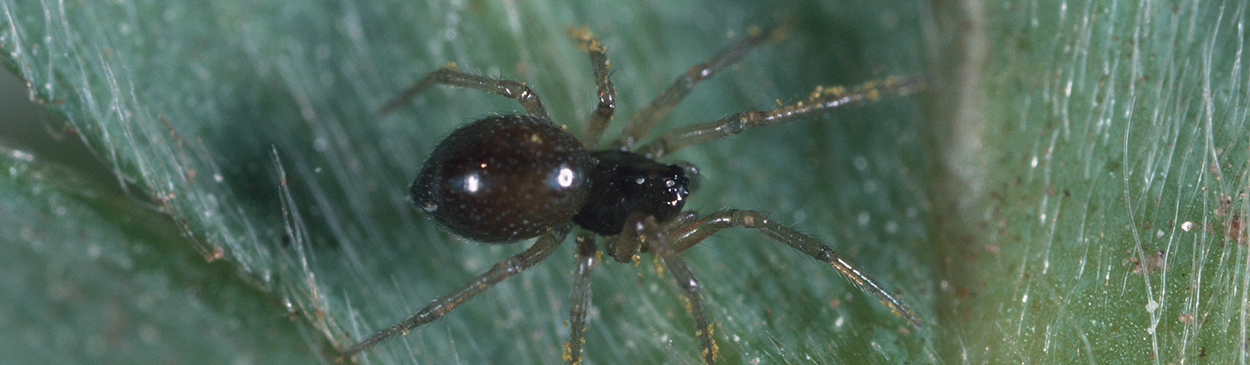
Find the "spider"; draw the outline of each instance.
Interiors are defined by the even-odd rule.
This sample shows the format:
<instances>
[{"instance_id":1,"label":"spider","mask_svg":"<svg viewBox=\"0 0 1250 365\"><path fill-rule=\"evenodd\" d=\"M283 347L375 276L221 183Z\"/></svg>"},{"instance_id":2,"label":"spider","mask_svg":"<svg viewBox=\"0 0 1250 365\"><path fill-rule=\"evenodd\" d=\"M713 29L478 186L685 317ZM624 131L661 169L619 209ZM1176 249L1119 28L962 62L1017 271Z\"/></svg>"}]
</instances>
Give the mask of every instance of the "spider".
<instances>
[{"instance_id":1,"label":"spider","mask_svg":"<svg viewBox=\"0 0 1250 365\"><path fill-rule=\"evenodd\" d=\"M590 296L590 276L602 257L595 237L604 237L604 251L618 262L629 263L648 251L657 257L684 293L686 306L694 321L703 361L714 364L718 355L711 322L705 314L701 285L679 254L722 229L735 226L754 229L813 258L828 263L858 288L875 297L895 314L919 329L921 321L906 305L820 241L769 219L764 213L741 209L724 209L705 215L681 210L696 181L698 170L691 164L663 164L655 160L689 146L730 136L747 129L806 118L840 106L873 100L886 95L907 95L923 86L918 78L869 82L850 89L818 87L807 99L769 110L743 112L709 122L679 128L643 145L637 142L700 82L727 68L761 43L785 36L785 24L764 29L752 27L744 38L728 46L706 62L694 65L628 122L621 135L602 150L599 146L605 129L615 115L615 89L609 76L606 50L586 27L568 29L570 37L588 56L598 92L598 105L586 123L580 140L552 121L538 95L523 83L502 79L493 79L456 70L452 63L430 73L381 108L385 114L436 84L475 89L515 99L526 109L526 114L492 115L459 128L437 144L409 189L416 205L453 234L485 243L510 243L538 237L529 248L492 266L489 270L426 306L414 315L376 333L342 352L340 359L348 359L376 345L435 320L486 289L546 259L576 226L575 274L571 296L569 340L563 346L563 361L579 364Z\"/></svg>"}]
</instances>

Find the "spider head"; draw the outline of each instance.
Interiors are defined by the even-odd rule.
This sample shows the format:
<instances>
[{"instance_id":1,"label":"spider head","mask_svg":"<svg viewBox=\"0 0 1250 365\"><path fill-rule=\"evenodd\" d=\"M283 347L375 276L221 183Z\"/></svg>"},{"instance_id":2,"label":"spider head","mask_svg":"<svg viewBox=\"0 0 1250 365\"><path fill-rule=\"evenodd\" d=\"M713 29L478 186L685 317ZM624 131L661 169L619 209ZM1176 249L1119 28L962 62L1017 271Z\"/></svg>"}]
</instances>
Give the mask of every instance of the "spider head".
<instances>
[{"instance_id":1,"label":"spider head","mask_svg":"<svg viewBox=\"0 0 1250 365\"><path fill-rule=\"evenodd\" d=\"M590 195L596 198L589 201L573 219L579 226L603 235L615 235L620 233L629 215L637 213L653 216L657 222L665 222L677 215L684 206L685 201L690 192L689 187L690 181L683 168L677 165L665 165L634 153L615 150L606 150L592 153L595 163L591 170L590 181Z\"/></svg>"}]
</instances>

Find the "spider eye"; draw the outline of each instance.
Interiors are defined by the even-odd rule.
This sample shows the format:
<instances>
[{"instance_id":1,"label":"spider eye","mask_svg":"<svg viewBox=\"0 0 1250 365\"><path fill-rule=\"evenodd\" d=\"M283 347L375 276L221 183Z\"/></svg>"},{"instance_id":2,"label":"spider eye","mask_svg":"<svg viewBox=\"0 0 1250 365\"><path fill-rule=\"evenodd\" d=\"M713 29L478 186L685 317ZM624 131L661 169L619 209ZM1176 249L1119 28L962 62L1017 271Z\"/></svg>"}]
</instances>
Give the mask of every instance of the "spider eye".
<instances>
[{"instance_id":1,"label":"spider eye","mask_svg":"<svg viewBox=\"0 0 1250 365\"><path fill-rule=\"evenodd\" d=\"M589 154L574 137L545 119L527 115L499 115L486 118L457 129L437 145L411 187L414 203L420 207L438 207L423 210L453 233L477 241L499 243L536 237L556 225L569 221L587 200L586 177L590 164Z\"/></svg>"},{"instance_id":2,"label":"spider eye","mask_svg":"<svg viewBox=\"0 0 1250 365\"><path fill-rule=\"evenodd\" d=\"M692 163L685 161L680 161L675 163L683 172L688 181L687 188L690 192L697 190L700 182L700 173L698 167Z\"/></svg>"}]
</instances>

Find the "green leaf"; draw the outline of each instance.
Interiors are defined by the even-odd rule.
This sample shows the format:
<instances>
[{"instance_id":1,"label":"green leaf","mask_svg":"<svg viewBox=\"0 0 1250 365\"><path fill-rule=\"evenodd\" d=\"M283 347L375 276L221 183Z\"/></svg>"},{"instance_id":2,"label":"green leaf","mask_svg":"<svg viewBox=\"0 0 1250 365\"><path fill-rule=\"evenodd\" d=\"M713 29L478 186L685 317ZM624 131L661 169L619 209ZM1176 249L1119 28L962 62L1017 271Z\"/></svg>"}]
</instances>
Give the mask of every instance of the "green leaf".
<instances>
[{"instance_id":1,"label":"green leaf","mask_svg":"<svg viewBox=\"0 0 1250 365\"><path fill-rule=\"evenodd\" d=\"M335 352L413 312L528 244L480 245L451 237L411 206L406 188L431 147L451 129L485 115L521 111L516 102L466 89L432 89L394 113L379 117L376 108L426 73L450 61L469 71L526 82L543 98L554 120L577 132L596 101L586 57L566 38L565 27L587 25L607 47L618 94L618 126L685 70L756 27L789 18L795 23L788 37L761 47L722 75L702 83L658 128L663 130L803 98L818 85L850 85L887 76L930 75L927 91L837 110L821 117L747 132L669 155L699 165L703 182L686 206L704 213L727 207L754 208L825 241L911 304L927 325L914 330L826 266L748 230L726 230L683 254L701 280L725 363L1120 362L1245 361L1248 276L1244 229L1247 144L1244 3L988 3L826 2L669 4L506 2L291 2L185 1L36 3L0 0L0 61L27 83L32 97L66 120L69 128L49 128L89 146L75 156L58 157L59 144L7 148L6 165L23 169L0 181L3 232L44 232L57 251L29 249L42 240L8 233L13 282L0 295L15 308L52 308L65 299L55 288L88 288L74 305L46 317L0 310L7 343L55 354L25 362L308 362L309 355L331 362ZM369 363L554 363L566 338L573 251L566 242L550 259L458 306L445 317L356 358ZM639 266L606 262L596 270L586 352L588 363L699 363L698 344L678 291L645 254ZM93 318L100 308L123 308L127 321L106 323ZM67 220L12 218L28 211L57 212L67 206ZM110 336L133 339L133 352L97 351L114 348ZM34 272L74 268L42 282ZM82 168L81 159L103 161L104 169ZM161 306L142 301L151 292L161 292Z\"/></svg>"},{"instance_id":2,"label":"green leaf","mask_svg":"<svg viewBox=\"0 0 1250 365\"><path fill-rule=\"evenodd\" d=\"M565 27L587 24L609 48L621 119L627 118L689 66L708 58L753 27L781 21L782 16L758 18L774 8L742 3L695 8L484 3L261 4L222 2L164 2L158 3L42 5L5 3L11 24L5 38L14 69L34 87L34 95L60 112L135 195L155 202L178 223L187 245L209 259L229 262L242 280L281 297L307 335L339 349L405 316L525 245L487 246L461 243L415 212L405 187L433 143L452 128L491 112L515 112L516 102L468 90L442 89L426 93L398 113L378 117L376 107L425 73L451 61L467 70L525 81L543 96L554 119L576 130L594 105L594 86L585 57L565 35ZM924 213L915 100L894 98L791 125L754 131L671 156L701 165L705 182L688 207L706 212L725 207L756 208L829 242L924 312L927 274L914 255L900 254L922 243ZM706 286L722 355L731 362L837 357L894 360L924 357L933 342L907 332L905 323L846 283L832 269L749 231L728 231L685 254ZM762 48L722 76L702 84L661 128L713 119L733 112L803 98L817 85L852 84L893 75L915 75L920 68L918 8L907 4L858 8L820 4L795 4L791 36ZM468 302L443 319L369 352L368 358L384 362L500 362L545 363L558 360L565 339L572 250L562 249L554 258ZM698 351L691 323L670 280L645 266L604 264L594 279L594 303L586 344L588 362L698 362ZM878 48L880 42L904 43L906 47Z\"/></svg>"},{"instance_id":3,"label":"green leaf","mask_svg":"<svg viewBox=\"0 0 1250 365\"><path fill-rule=\"evenodd\" d=\"M4 268L4 284L0 294L0 321L5 329L0 336L0 351L10 363L177 363L191 361L210 363L284 363L313 361L308 352L270 352L271 348L297 348L306 346L292 323L284 318L278 298L240 280L231 264L220 260L211 264L192 252L167 215L138 204L115 188L91 183L76 171L42 161L21 150L1 148L0 169L6 173L0 181L0 234L0 263Z\"/></svg>"},{"instance_id":4,"label":"green leaf","mask_svg":"<svg viewBox=\"0 0 1250 365\"><path fill-rule=\"evenodd\" d=\"M1245 363L1247 359L1247 326L1250 261L1244 219L1250 211L1246 197L1249 138L1246 115L1250 74L1245 72L1247 3L1214 1L1179 4L1166 2L986 3L985 37L987 58L972 84L979 89L971 102L984 116L978 148L968 150L984 169L979 176L967 173L980 200L977 207L965 210L965 221L977 224L975 237L947 251L953 267L973 267L955 283L950 310L959 325L965 358L973 361L1082 363Z\"/></svg>"}]
</instances>

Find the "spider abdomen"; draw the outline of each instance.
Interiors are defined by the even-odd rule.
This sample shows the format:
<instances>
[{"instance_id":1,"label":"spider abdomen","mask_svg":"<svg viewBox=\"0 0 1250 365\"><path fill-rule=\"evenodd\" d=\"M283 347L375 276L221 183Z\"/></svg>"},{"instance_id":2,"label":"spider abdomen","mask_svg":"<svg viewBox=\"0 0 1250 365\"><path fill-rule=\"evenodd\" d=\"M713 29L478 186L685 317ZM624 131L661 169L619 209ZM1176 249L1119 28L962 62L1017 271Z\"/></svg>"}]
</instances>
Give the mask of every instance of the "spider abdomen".
<instances>
[{"instance_id":1,"label":"spider abdomen","mask_svg":"<svg viewBox=\"0 0 1250 365\"><path fill-rule=\"evenodd\" d=\"M552 227L569 221L585 203L588 195L587 180L591 164L589 156L580 142L569 133L545 119L528 115L494 115L456 129L436 146L410 189L414 203L453 233L476 241L499 243L536 237Z\"/></svg>"}]
</instances>

